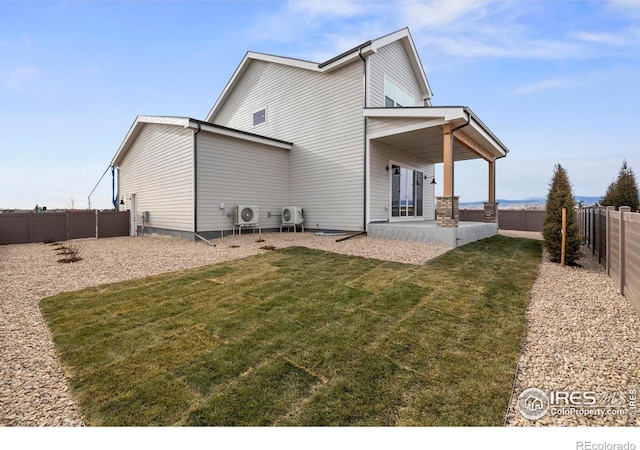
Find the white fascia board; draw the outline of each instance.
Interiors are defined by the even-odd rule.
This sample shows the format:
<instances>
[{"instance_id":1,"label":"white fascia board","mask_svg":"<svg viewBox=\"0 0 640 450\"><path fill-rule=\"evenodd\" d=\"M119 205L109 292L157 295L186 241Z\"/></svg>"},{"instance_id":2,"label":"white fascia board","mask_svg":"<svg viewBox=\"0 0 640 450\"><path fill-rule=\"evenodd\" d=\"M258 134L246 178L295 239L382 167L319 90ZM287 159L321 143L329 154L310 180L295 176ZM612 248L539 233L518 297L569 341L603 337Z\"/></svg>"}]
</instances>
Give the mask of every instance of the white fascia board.
<instances>
[{"instance_id":1,"label":"white fascia board","mask_svg":"<svg viewBox=\"0 0 640 450\"><path fill-rule=\"evenodd\" d=\"M138 116L135 122L144 123L160 124L169 125L176 125L186 127L189 125L189 118L185 117L167 116Z\"/></svg>"},{"instance_id":2,"label":"white fascia board","mask_svg":"<svg viewBox=\"0 0 640 450\"><path fill-rule=\"evenodd\" d=\"M212 133L244 140L287 150L292 150L293 145L288 143L275 141L271 139L234 130L225 128L221 128L214 125L201 124L197 122L190 122L188 127L192 129L198 129L198 125L201 130Z\"/></svg>"},{"instance_id":3,"label":"white fascia board","mask_svg":"<svg viewBox=\"0 0 640 450\"><path fill-rule=\"evenodd\" d=\"M506 156L509 151L501 142L496 139L490 131L486 130L482 123L475 120L475 116L471 114L472 119L469 125L474 131L480 135L482 139L486 141L486 143L499 153L498 157ZM464 131L464 128L461 130Z\"/></svg>"},{"instance_id":4,"label":"white fascia board","mask_svg":"<svg viewBox=\"0 0 640 450\"><path fill-rule=\"evenodd\" d=\"M396 31L388 34L373 40L371 45L375 52L380 48L401 39L406 38L409 36L408 28L406 27Z\"/></svg>"},{"instance_id":5,"label":"white fascia board","mask_svg":"<svg viewBox=\"0 0 640 450\"><path fill-rule=\"evenodd\" d=\"M252 59L275 63L299 68L309 70L316 71L316 72L321 70L318 67L318 63L292 58L289 58L280 56L261 53L252 52L248 52L247 56Z\"/></svg>"},{"instance_id":6,"label":"white fascia board","mask_svg":"<svg viewBox=\"0 0 640 450\"><path fill-rule=\"evenodd\" d=\"M446 122L462 119L466 122L467 116L464 111L465 107L446 107L442 108L434 107L397 107L395 108L379 108L363 109L363 116L373 118L379 117L400 118L442 118Z\"/></svg>"},{"instance_id":7,"label":"white fascia board","mask_svg":"<svg viewBox=\"0 0 640 450\"><path fill-rule=\"evenodd\" d=\"M157 124L176 125L186 127L189 125L189 119L182 117L158 116L137 116L135 120L113 158L111 162L111 166L117 166L125 155L134 139L136 138L144 124Z\"/></svg>"}]
</instances>

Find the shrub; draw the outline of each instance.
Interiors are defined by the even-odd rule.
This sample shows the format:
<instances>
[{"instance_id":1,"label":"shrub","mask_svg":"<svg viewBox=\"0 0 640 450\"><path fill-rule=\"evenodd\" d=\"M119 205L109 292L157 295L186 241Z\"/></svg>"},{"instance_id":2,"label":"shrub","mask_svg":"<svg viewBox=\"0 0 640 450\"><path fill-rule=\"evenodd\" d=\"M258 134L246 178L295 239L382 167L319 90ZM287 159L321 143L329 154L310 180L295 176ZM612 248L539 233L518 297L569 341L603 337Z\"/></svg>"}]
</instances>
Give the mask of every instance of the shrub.
<instances>
[{"instance_id":1,"label":"shrub","mask_svg":"<svg viewBox=\"0 0 640 450\"><path fill-rule=\"evenodd\" d=\"M562 242L562 209L566 207L566 219L567 225L566 240L565 263L571 265L576 263L580 256L580 239L576 220L575 205L575 201L568 176L564 169L560 164L556 164L551 182L546 204L546 213L543 231L543 235L547 250L550 256L551 261L556 262L561 262Z\"/></svg>"},{"instance_id":2,"label":"shrub","mask_svg":"<svg viewBox=\"0 0 640 450\"><path fill-rule=\"evenodd\" d=\"M640 202L637 181L633 172L625 160L619 172L617 179L609 185L604 197L599 202L604 206L615 206L616 210L623 206L630 206L632 211L636 211L640 209Z\"/></svg>"},{"instance_id":3,"label":"shrub","mask_svg":"<svg viewBox=\"0 0 640 450\"><path fill-rule=\"evenodd\" d=\"M64 255L64 258L58 260L59 263L70 263L79 261L83 259L80 255L80 253L83 248L84 247L77 243L70 243L66 246L60 247L61 252L57 255Z\"/></svg>"}]
</instances>

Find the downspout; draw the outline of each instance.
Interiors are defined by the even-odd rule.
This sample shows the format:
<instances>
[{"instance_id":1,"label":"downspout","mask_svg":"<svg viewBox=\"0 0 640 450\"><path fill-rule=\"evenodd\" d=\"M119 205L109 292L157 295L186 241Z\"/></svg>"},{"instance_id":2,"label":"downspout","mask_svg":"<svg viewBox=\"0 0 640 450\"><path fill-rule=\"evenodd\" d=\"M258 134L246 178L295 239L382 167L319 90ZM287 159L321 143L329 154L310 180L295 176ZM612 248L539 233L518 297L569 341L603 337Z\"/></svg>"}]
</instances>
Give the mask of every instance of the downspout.
<instances>
[{"instance_id":1,"label":"downspout","mask_svg":"<svg viewBox=\"0 0 640 450\"><path fill-rule=\"evenodd\" d=\"M193 162L194 166L193 171L194 186L193 184L194 200L194 236L199 239L205 242L214 247L217 245L198 234L197 223L198 214L197 213L197 201L198 199L197 190L197 134L201 131L201 127L200 123L196 123L197 127L194 131L193 136Z\"/></svg>"},{"instance_id":2,"label":"downspout","mask_svg":"<svg viewBox=\"0 0 640 450\"><path fill-rule=\"evenodd\" d=\"M368 157L367 146L367 117L363 117L363 151L364 155L363 160L363 230L366 234L367 228L367 203L368 199L367 192L368 185L367 180L367 161ZM363 62L363 100L364 108L367 108L367 60L362 54L362 46L359 50L359 56Z\"/></svg>"},{"instance_id":3,"label":"downspout","mask_svg":"<svg viewBox=\"0 0 640 450\"><path fill-rule=\"evenodd\" d=\"M451 144L452 162L452 166L455 162L454 147L454 132L469 125L471 120L471 115L466 109L464 110L467 114L467 121L466 123L452 129L450 135ZM455 194L454 183L454 175L456 171L452 170L451 179L451 218L455 220L454 201Z\"/></svg>"},{"instance_id":4,"label":"downspout","mask_svg":"<svg viewBox=\"0 0 640 450\"><path fill-rule=\"evenodd\" d=\"M200 123L196 123L197 128L196 128L193 133L193 190L194 198L193 202L194 214L194 235L198 235L197 222L198 215L197 212L197 201L198 197L197 192L197 140L198 133L201 131L201 127Z\"/></svg>"},{"instance_id":5,"label":"downspout","mask_svg":"<svg viewBox=\"0 0 640 450\"><path fill-rule=\"evenodd\" d=\"M118 197L119 191L118 189L118 194L116 194L115 185L115 167L111 165L112 175L112 204L117 211L118 207ZM119 178L118 180L118 186L119 184Z\"/></svg>"}]
</instances>

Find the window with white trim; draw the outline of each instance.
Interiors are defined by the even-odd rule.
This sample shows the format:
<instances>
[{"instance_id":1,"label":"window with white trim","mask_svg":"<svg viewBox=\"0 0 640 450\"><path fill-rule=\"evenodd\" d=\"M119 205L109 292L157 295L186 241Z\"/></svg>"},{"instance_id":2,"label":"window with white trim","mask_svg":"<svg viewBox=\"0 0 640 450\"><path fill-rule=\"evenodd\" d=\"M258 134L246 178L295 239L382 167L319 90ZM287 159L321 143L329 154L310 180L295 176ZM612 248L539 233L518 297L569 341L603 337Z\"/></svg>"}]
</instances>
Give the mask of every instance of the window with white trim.
<instances>
[{"instance_id":1,"label":"window with white trim","mask_svg":"<svg viewBox=\"0 0 640 450\"><path fill-rule=\"evenodd\" d=\"M415 97L407 92L392 80L385 76L384 79L384 93L385 107L395 107L422 106L422 103Z\"/></svg>"},{"instance_id":2,"label":"window with white trim","mask_svg":"<svg viewBox=\"0 0 640 450\"><path fill-rule=\"evenodd\" d=\"M262 109L253 113L253 126L256 126L266 122L266 108L262 108Z\"/></svg>"}]
</instances>

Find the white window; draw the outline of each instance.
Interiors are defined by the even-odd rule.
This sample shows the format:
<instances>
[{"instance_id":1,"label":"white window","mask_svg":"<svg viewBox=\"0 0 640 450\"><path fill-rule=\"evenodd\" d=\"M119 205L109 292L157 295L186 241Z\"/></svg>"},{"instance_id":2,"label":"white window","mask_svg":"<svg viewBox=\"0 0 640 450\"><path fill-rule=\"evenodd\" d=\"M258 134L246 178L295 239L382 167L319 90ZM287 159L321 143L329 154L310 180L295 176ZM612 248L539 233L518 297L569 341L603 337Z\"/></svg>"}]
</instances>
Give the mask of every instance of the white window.
<instances>
[{"instance_id":1,"label":"white window","mask_svg":"<svg viewBox=\"0 0 640 450\"><path fill-rule=\"evenodd\" d=\"M389 78L385 76L384 79L384 85L385 107L419 106L423 106L419 99L410 94Z\"/></svg>"},{"instance_id":2,"label":"white window","mask_svg":"<svg viewBox=\"0 0 640 450\"><path fill-rule=\"evenodd\" d=\"M253 126L256 126L266 122L266 108L263 108L253 113Z\"/></svg>"}]
</instances>

